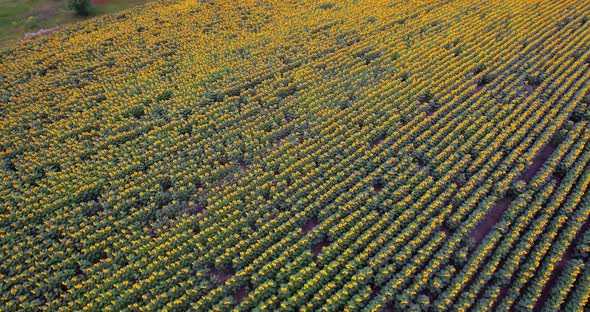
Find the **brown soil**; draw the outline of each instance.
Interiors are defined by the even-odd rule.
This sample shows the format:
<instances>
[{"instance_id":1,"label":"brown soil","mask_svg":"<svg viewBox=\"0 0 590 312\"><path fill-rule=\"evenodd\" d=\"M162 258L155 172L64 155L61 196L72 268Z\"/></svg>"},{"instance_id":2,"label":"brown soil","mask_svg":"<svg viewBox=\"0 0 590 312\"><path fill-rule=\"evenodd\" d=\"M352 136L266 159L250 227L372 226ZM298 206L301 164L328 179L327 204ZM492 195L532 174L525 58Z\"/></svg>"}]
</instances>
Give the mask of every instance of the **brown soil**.
<instances>
[{"instance_id":1,"label":"brown soil","mask_svg":"<svg viewBox=\"0 0 590 312\"><path fill-rule=\"evenodd\" d=\"M319 220L317 218L313 218L305 223L302 227L302 231L306 234L308 233L315 227L319 224Z\"/></svg>"},{"instance_id":2,"label":"brown soil","mask_svg":"<svg viewBox=\"0 0 590 312\"><path fill-rule=\"evenodd\" d=\"M440 231L445 233L447 237L451 235L451 231L446 224L442 224L439 228Z\"/></svg>"},{"instance_id":3,"label":"brown soil","mask_svg":"<svg viewBox=\"0 0 590 312\"><path fill-rule=\"evenodd\" d=\"M416 164L417 166L415 172L416 170L416 173L420 172L421 170L422 172L425 166L425 164L422 160L418 159Z\"/></svg>"},{"instance_id":4,"label":"brown soil","mask_svg":"<svg viewBox=\"0 0 590 312\"><path fill-rule=\"evenodd\" d=\"M330 243L328 239L324 239L324 240L317 244L313 246L312 247L312 256L315 258L321 253L323 248L329 245Z\"/></svg>"},{"instance_id":5,"label":"brown soil","mask_svg":"<svg viewBox=\"0 0 590 312\"><path fill-rule=\"evenodd\" d=\"M564 253L560 261L554 268L547 283L543 289L539 298L534 307L533 311L541 311L542 308L548 297L550 290L554 287L557 282L560 275L567 265L568 261L571 260L572 250L571 245Z\"/></svg>"},{"instance_id":6,"label":"brown soil","mask_svg":"<svg viewBox=\"0 0 590 312\"><path fill-rule=\"evenodd\" d=\"M546 301L547 301L550 290L554 287L558 280L558 279L562 272L566 267L568 263L572 258L573 250L580 238L590 227L590 217L580 228L577 232L569 247L566 250L562 256L562 258L558 264L554 268L547 283L543 289L541 295L536 303L533 311L541 311Z\"/></svg>"},{"instance_id":7,"label":"brown soil","mask_svg":"<svg viewBox=\"0 0 590 312\"><path fill-rule=\"evenodd\" d=\"M205 212L206 205L201 204L199 203L195 203L189 204L189 202L183 202L183 204L180 209L179 213L185 213L189 215L193 215L204 214Z\"/></svg>"},{"instance_id":8,"label":"brown soil","mask_svg":"<svg viewBox=\"0 0 590 312\"><path fill-rule=\"evenodd\" d=\"M383 189L384 185L382 181L380 180L378 180L373 182L373 192L378 193L376 192L380 192Z\"/></svg>"},{"instance_id":9,"label":"brown soil","mask_svg":"<svg viewBox=\"0 0 590 312\"><path fill-rule=\"evenodd\" d=\"M550 142L543 147L536 155L533 160L533 164L527 168L527 170L522 174L521 180L528 182L530 182L536 173L540 170L543 165L549 158L556 148L555 145Z\"/></svg>"},{"instance_id":10,"label":"brown soil","mask_svg":"<svg viewBox=\"0 0 590 312\"><path fill-rule=\"evenodd\" d=\"M369 285L371 289L370 298L371 299L375 298L378 294L380 290L380 288L375 285L375 284L371 282Z\"/></svg>"},{"instance_id":11,"label":"brown soil","mask_svg":"<svg viewBox=\"0 0 590 312\"><path fill-rule=\"evenodd\" d=\"M370 147L373 148L376 146L380 145L384 140L385 139L381 138L375 141L370 143Z\"/></svg>"},{"instance_id":12,"label":"brown soil","mask_svg":"<svg viewBox=\"0 0 590 312\"><path fill-rule=\"evenodd\" d=\"M503 214L511 204L511 200L506 197L505 198L498 200L493 207L489 210L487 214L481 222L477 226L470 235L473 240L478 244L482 241L491 230L494 226L501 218Z\"/></svg>"},{"instance_id":13,"label":"brown soil","mask_svg":"<svg viewBox=\"0 0 590 312\"><path fill-rule=\"evenodd\" d=\"M426 115L429 117L433 115L436 110L434 107L429 107L426 112Z\"/></svg>"},{"instance_id":14,"label":"brown soil","mask_svg":"<svg viewBox=\"0 0 590 312\"><path fill-rule=\"evenodd\" d=\"M534 84L532 84L526 83L525 86L525 90L530 94L535 93L533 92L537 89L538 85Z\"/></svg>"},{"instance_id":15,"label":"brown soil","mask_svg":"<svg viewBox=\"0 0 590 312\"><path fill-rule=\"evenodd\" d=\"M288 137L289 135L289 133L285 133L280 135L277 137L277 139L279 142Z\"/></svg>"},{"instance_id":16,"label":"brown soil","mask_svg":"<svg viewBox=\"0 0 590 312\"><path fill-rule=\"evenodd\" d=\"M212 268L209 272L211 275L215 275L220 284L224 284L227 280L234 276L235 272L234 270L230 268L231 269L217 270L216 268Z\"/></svg>"},{"instance_id":17,"label":"brown soil","mask_svg":"<svg viewBox=\"0 0 590 312\"><path fill-rule=\"evenodd\" d=\"M240 287L236 292L233 297L236 304L239 304L248 296L249 292L245 287Z\"/></svg>"}]
</instances>

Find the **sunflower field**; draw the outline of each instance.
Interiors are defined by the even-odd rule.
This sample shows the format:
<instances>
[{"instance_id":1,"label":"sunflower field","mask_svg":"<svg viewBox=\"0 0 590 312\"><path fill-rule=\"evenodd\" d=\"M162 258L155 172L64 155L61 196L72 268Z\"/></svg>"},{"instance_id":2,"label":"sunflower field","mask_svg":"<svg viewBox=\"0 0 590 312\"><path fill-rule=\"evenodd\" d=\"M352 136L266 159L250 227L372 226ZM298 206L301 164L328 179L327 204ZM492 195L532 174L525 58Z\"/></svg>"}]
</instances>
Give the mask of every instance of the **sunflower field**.
<instances>
[{"instance_id":1,"label":"sunflower field","mask_svg":"<svg viewBox=\"0 0 590 312\"><path fill-rule=\"evenodd\" d=\"M16 42L0 51L0 311L589 311L590 303L590 2L586 0L158 0L117 13L65 26L48 35Z\"/></svg>"}]
</instances>

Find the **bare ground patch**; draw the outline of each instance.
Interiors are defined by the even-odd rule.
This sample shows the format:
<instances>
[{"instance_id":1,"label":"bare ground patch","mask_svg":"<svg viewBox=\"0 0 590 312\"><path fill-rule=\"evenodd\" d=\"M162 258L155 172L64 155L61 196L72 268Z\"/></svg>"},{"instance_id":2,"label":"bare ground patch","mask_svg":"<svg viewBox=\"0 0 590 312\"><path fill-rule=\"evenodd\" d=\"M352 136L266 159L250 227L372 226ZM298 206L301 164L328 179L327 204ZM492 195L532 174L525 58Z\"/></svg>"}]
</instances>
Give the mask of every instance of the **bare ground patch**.
<instances>
[{"instance_id":1,"label":"bare ground patch","mask_svg":"<svg viewBox=\"0 0 590 312\"><path fill-rule=\"evenodd\" d=\"M308 233L319 224L319 220L317 218L313 218L308 221L302 226L302 231L306 234Z\"/></svg>"},{"instance_id":2,"label":"bare ground patch","mask_svg":"<svg viewBox=\"0 0 590 312\"><path fill-rule=\"evenodd\" d=\"M540 311L544 305L548 297L550 290L554 287L557 282L559 277L569 262L572 258L572 245L564 253L561 260L555 265L551 274L548 281L542 291L538 301L535 304L533 311Z\"/></svg>"},{"instance_id":3,"label":"bare ground patch","mask_svg":"<svg viewBox=\"0 0 590 312\"><path fill-rule=\"evenodd\" d=\"M312 246L312 256L314 259L322 252L323 248L329 245L330 243L330 242L327 238Z\"/></svg>"},{"instance_id":4,"label":"bare ground patch","mask_svg":"<svg viewBox=\"0 0 590 312\"><path fill-rule=\"evenodd\" d=\"M240 304L248 295L249 294L249 290L245 287L240 287L235 293L233 296L234 300L234 301L236 304Z\"/></svg>"},{"instance_id":5,"label":"bare ground patch","mask_svg":"<svg viewBox=\"0 0 590 312\"><path fill-rule=\"evenodd\" d=\"M491 230L500 220L503 214L508 208L511 204L512 200L507 197L504 197L496 202L494 206L491 208L483 219L476 227L469 236L478 244L481 242Z\"/></svg>"},{"instance_id":6,"label":"bare ground patch","mask_svg":"<svg viewBox=\"0 0 590 312\"><path fill-rule=\"evenodd\" d=\"M235 272L232 268L220 270L213 268L209 271L210 274L215 276L220 284L224 284L227 280L234 276Z\"/></svg>"},{"instance_id":7,"label":"bare ground patch","mask_svg":"<svg viewBox=\"0 0 590 312\"><path fill-rule=\"evenodd\" d=\"M43 29L37 30L39 31L32 32L25 34L24 39L31 39L46 35L48 35L58 30L59 28L60 27L56 26L55 27Z\"/></svg>"},{"instance_id":8,"label":"bare ground patch","mask_svg":"<svg viewBox=\"0 0 590 312\"><path fill-rule=\"evenodd\" d=\"M569 262L572 258L574 248L576 244L587 230L590 228L590 219L587 219L577 232L572 242L568 247L563 254L561 259L555 266L550 276L548 281L542 291L538 301L535 304L533 311L541 311L545 304L549 296L551 289L556 286L559 278Z\"/></svg>"},{"instance_id":9,"label":"bare ground patch","mask_svg":"<svg viewBox=\"0 0 590 312\"><path fill-rule=\"evenodd\" d=\"M550 158L551 154L555 151L556 147L554 143L549 141L537 154L533 160L533 164L526 169L520 179L529 183L534 176L541 168L546 161Z\"/></svg>"}]
</instances>

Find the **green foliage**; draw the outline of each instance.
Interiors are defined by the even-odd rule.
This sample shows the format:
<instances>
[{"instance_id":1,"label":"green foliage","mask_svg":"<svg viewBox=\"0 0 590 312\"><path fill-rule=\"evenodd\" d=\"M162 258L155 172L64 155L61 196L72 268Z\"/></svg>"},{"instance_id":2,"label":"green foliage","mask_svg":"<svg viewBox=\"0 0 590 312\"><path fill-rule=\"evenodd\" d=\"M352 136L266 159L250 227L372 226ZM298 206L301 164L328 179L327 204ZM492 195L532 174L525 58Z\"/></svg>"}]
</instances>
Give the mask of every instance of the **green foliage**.
<instances>
[{"instance_id":1,"label":"green foliage","mask_svg":"<svg viewBox=\"0 0 590 312\"><path fill-rule=\"evenodd\" d=\"M576 311L586 304L588 236L583 234L590 210L590 133L588 115L586 49L576 61L570 55L586 44L590 30L568 32L581 19L556 1L538 6L533 15L528 5L483 3L461 17L454 2L441 7L427 0L392 7L387 1L334 1L334 10L324 10L296 1L253 1L247 6L219 1L166 1L68 27L40 40L28 40L1 54L4 95L0 134L1 262L0 311L156 310L381 311L533 310L544 303L553 310ZM556 31L555 15L573 18L563 31ZM485 88L474 87L477 80L495 82ZM585 9L582 2L571 4L577 11ZM562 278L550 278L559 267ZM459 57L452 56L453 49L462 49Z\"/></svg>"},{"instance_id":2,"label":"green foliage","mask_svg":"<svg viewBox=\"0 0 590 312\"><path fill-rule=\"evenodd\" d=\"M323 9L330 9L334 7L335 5L335 4L331 2L326 2L328 3L323 3L318 6L318 8Z\"/></svg>"},{"instance_id":3,"label":"green foliage","mask_svg":"<svg viewBox=\"0 0 590 312\"><path fill-rule=\"evenodd\" d=\"M173 92L171 90L167 90L163 92L155 99L159 102L160 101L170 100L168 99L172 98Z\"/></svg>"},{"instance_id":4,"label":"green foliage","mask_svg":"<svg viewBox=\"0 0 590 312\"><path fill-rule=\"evenodd\" d=\"M77 15L82 16L86 16L90 15L92 7L91 1L89 0L68 0L68 9L73 10Z\"/></svg>"}]
</instances>

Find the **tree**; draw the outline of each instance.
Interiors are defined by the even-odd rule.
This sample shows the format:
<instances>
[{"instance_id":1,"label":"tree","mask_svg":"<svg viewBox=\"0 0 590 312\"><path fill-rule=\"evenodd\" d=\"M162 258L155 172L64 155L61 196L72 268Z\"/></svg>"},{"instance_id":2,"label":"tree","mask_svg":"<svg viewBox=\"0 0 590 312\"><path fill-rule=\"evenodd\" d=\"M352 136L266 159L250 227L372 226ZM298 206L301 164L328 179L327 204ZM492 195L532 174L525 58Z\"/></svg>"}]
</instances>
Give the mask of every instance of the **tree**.
<instances>
[{"instance_id":1,"label":"tree","mask_svg":"<svg viewBox=\"0 0 590 312\"><path fill-rule=\"evenodd\" d=\"M91 6L91 1L89 0L68 0L68 8L76 12L77 15L82 16L87 16L90 14Z\"/></svg>"}]
</instances>

